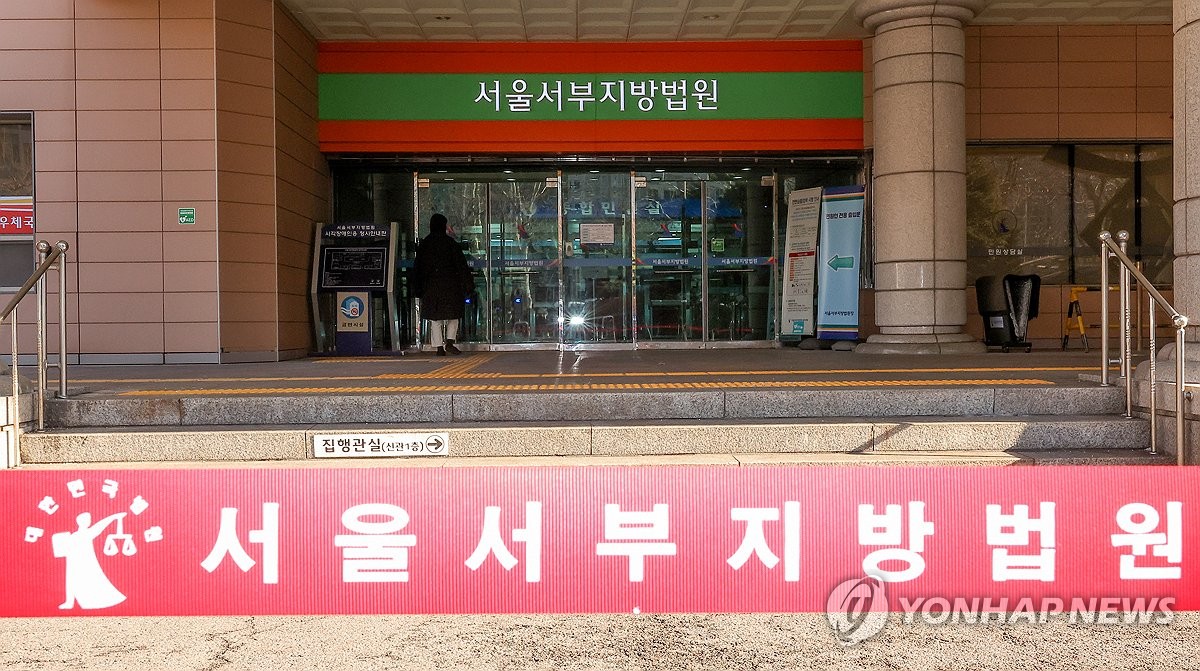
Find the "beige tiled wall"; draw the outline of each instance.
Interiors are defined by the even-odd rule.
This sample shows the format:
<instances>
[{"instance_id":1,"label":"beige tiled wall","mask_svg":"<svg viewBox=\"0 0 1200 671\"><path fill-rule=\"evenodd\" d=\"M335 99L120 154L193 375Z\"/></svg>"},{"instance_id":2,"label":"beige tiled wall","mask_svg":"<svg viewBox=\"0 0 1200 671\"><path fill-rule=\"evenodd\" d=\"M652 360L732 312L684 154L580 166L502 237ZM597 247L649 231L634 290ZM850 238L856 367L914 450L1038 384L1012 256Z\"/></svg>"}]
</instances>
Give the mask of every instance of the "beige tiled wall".
<instances>
[{"instance_id":1,"label":"beige tiled wall","mask_svg":"<svg viewBox=\"0 0 1200 671\"><path fill-rule=\"evenodd\" d=\"M317 97L316 42L277 4L275 12L275 87L276 187L277 199L276 222L276 253L278 261L278 338L280 359L305 355L311 349L312 331L308 296L314 222L326 220L328 215L329 181L328 165L317 144Z\"/></svg>"},{"instance_id":2,"label":"beige tiled wall","mask_svg":"<svg viewBox=\"0 0 1200 671\"><path fill-rule=\"evenodd\" d=\"M71 243L69 346L85 362L173 362L265 359L301 355L308 349L306 286L307 253L313 220L325 218L328 171L315 145L315 46L284 10L270 0L3 0L0 4L0 109L34 111L38 237ZM196 225L178 224L178 208L195 207ZM34 345L31 328L21 327L21 351L28 353ZM33 319L32 301L20 310L23 324ZM275 52L285 46L284 63L276 67Z\"/></svg>"},{"instance_id":3,"label":"beige tiled wall","mask_svg":"<svg viewBox=\"0 0 1200 671\"><path fill-rule=\"evenodd\" d=\"M1168 140L1172 137L1171 108L1172 52L1171 27L1163 25L1063 26L998 27L994 25L967 29L968 140L987 141L1030 140L1071 141L1104 140Z\"/></svg>"},{"instance_id":4,"label":"beige tiled wall","mask_svg":"<svg viewBox=\"0 0 1200 671\"><path fill-rule=\"evenodd\" d=\"M275 359L277 343L274 333L277 314L274 237L276 233L275 219L273 97L273 5L268 2L244 2L240 0L217 0L216 53L218 204L221 232L219 239L219 269L222 361Z\"/></svg>"},{"instance_id":5,"label":"beige tiled wall","mask_svg":"<svg viewBox=\"0 0 1200 671\"><path fill-rule=\"evenodd\" d=\"M1172 37L1169 25L1055 25L1046 26L973 26L966 28L966 129L968 142L1044 141L1167 140L1172 139ZM871 39L864 42L865 143L870 146L873 140L870 109L871 93Z\"/></svg>"}]
</instances>

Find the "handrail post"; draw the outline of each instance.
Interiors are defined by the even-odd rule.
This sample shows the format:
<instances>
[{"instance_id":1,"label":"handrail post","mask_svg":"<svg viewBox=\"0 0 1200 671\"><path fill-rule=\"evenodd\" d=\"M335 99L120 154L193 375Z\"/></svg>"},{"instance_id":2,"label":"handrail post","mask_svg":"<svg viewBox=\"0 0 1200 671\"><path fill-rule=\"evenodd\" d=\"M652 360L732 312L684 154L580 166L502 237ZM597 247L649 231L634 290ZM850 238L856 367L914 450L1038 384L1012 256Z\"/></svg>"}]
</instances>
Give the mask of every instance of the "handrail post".
<instances>
[{"instance_id":1,"label":"handrail post","mask_svg":"<svg viewBox=\"0 0 1200 671\"><path fill-rule=\"evenodd\" d=\"M1101 279L1105 286L1106 298L1102 303L1105 326L1104 333L1107 333L1107 255L1111 253L1121 264L1120 288L1122 295L1122 345L1124 357L1122 371L1126 378L1127 417L1132 417L1132 371L1129 348L1129 316L1128 293L1130 278L1136 279L1139 287L1145 289L1150 298L1150 396L1151 452L1157 453L1156 440L1157 436L1156 355L1156 305L1170 313L1172 323L1176 329L1175 408L1177 465L1185 465L1185 423L1186 329L1189 325L1190 319L1178 311L1151 283L1126 253L1127 231L1118 232L1119 246L1113 242L1113 237L1107 230L1099 234L1102 249ZM1102 385L1107 379L1107 351L1102 371ZM1102 349L1107 349L1107 342L1103 342Z\"/></svg>"},{"instance_id":2,"label":"handrail post","mask_svg":"<svg viewBox=\"0 0 1200 671\"><path fill-rule=\"evenodd\" d=\"M1185 425L1184 414L1185 410L1184 405L1185 356L1185 333L1188 322L1187 318L1178 314L1173 320L1176 327L1176 369L1175 374L1176 378L1176 440L1177 464L1181 466L1185 464L1185 442L1184 437Z\"/></svg>"},{"instance_id":3,"label":"handrail post","mask_svg":"<svg viewBox=\"0 0 1200 671\"><path fill-rule=\"evenodd\" d=\"M1150 426L1150 454L1154 455L1158 454L1157 447L1157 426L1156 369L1156 331L1155 327L1156 317L1156 306L1155 302L1151 296L1149 303L1148 315L1150 322L1149 345L1150 350L1149 369L1149 404Z\"/></svg>"},{"instance_id":4,"label":"handrail post","mask_svg":"<svg viewBox=\"0 0 1200 671\"><path fill-rule=\"evenodd\" d=\"M47 319L46 278L44 272L37 281L37 294L35 298L36 310L36 321L35 332L37 365L36 378L37 387L36 408L36 424L38 432L44 430L45 426L45 399L47 358L46 352L47 344ZM36 246L38 254L39 266L45 262L49 254L50 246L46 241L39 241Z\"/></svg>"},{"instance_id":5,"label":"handrail post","mask_svg":"<svg viewBox=\"0 0 1200 671\"><path fill-rule=\"evenodd\" d=\"M67 347L68 343L67 316L67 252L69 248L69 243L60 240L56 245L60 252L58 264L59 276L58 294L59 306L59 358L58 363L59 385L58 398L63 399L68 398L67 383Z\"/></svg>"},{"instance_id":6,"label":"handrail post","mask_svg":"<svg viewBox=\"0 0 1200 671\"><path fill-rule=\"evenodd\" d=\"M1102 386L1111 386L1109 373L1110 357L1110 294L1109 261L1111 254L1106 243L1108 234L1106 230L1101 236L1102 241L1100 252L1101 329L1101 351L1102 361L1100 377Z\"/></svg>"},{"instance_id":7,"label":"handrail post","mask_svg":"<svg viewBox=\"0 0 1200 671\"><path fill-rule=\"evenodd\" d=\"M12 428L4 466L8 468L14 468L19 465L20 455L19 448L21 428L20 405L19 397L20 389L18 371L18 341L17 336L18 312L15 305L10 313L11 319L11 343L12 347L11 364L11 399L9 405L9 420Z\"/></svg>"},{"instance_id":8,"label":"handrail post","mask_svg":"<svg viewBox=\"0 0 1200 671\"><path fill-rule=\"evenodd\" d=\"M1131 361L1130 312L1129 298L1130 280L1129 268L1122 262L1120 270L1119 280L1121 323L1121 373L1124 379L1126 394L1126 406L1125 417L1129 418L1133 416ZM1128 231L1122 230L1117 233L1118 244L1122 254L1127 255Z\"/></svg>"},{"instance_id":9,"label":"handrail post","mask_svg":"<svg viewBox=\"0 0 1200 671\"><path fill-rule=\"evenodd\" d=\"M14 468L20 465L20 446L21 426L18 328L19 324L18 309L20 302L36 287L35 305L37 309L36 329L37 345L37 392L36 426L39 431L45 428L45 408L48 331L46 279L44 274L54 268L60 272L59 300L59 357L60 397L66 398L66 355L67 351L66 308L66 252L70 246L66 241L60 241L53 247L43 240L36 244L38 262L37 268L0 310L0 326L11 315L11 379L12 395L7 407L11 427L10 442L0 454L0 468Z\"/></svg>"}]
</instances>

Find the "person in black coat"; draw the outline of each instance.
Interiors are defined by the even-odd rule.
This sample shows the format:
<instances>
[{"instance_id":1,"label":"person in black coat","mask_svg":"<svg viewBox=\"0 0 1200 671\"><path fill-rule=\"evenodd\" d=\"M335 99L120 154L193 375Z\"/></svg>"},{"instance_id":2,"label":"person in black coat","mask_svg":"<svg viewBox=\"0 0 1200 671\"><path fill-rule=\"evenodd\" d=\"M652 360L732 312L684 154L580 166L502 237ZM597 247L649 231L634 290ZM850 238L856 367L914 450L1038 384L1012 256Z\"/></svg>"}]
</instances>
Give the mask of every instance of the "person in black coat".
<instances>
[{"instance_id":1,"label":"person in black coat","mask_svg":"<svg viewBox=\"0 0 1200 671\"><path fill-rule=\"evenodd\" d=\"M462 354L455 344L460 320L463 316L465 299L474 288L474 280L460 244L447 233L447 218L438 212L430 217L429 233L420 243L416 253L414 273L414 293L420 300L422 317L430 322L430 343L437 347L437 355Z\"/></svg>"}]
</instances>

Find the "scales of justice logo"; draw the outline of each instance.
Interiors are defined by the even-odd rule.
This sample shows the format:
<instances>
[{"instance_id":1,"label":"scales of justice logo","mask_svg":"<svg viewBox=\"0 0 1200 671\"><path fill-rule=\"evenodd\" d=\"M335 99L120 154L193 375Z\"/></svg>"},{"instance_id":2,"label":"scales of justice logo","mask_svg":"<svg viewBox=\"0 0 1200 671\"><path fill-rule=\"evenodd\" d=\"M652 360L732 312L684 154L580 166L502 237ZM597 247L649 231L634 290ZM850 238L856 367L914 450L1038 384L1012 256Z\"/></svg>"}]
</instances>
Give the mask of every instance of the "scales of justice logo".
<instances>
[{"instance_id":1,"label":"scales of justice logo","mask_svg":"<svg viewBox=\"0 0 1200 671\"><path fill-rule=\"evenodd\" d=\"M108 608L124 602L126 597L108 578L100 561L98 550L108 557L131 558L139 552L139 543L154 543L163 540L163 532L160 526L147 526L137 535L133 530L140 527L140 517L149 507L149 503L140 495L133 496L126 510L103 516L92 512L97 506L87 506L88 490L83 478L66 482L62 504L51 494L46 494L36 506L48 519L39 526L30 525L25 528L24 542L37 545L49 532L49 545L54 558L65 562L65 577L64 600L58 609L67 610L78 609L91 610ZM110 510L120 491L119 482L105 478L98 489L105 509ZM64 508L81 509L72 519ZM102 535L104 539L99 550L97 544Z\"/></svg>"}]
</instances>

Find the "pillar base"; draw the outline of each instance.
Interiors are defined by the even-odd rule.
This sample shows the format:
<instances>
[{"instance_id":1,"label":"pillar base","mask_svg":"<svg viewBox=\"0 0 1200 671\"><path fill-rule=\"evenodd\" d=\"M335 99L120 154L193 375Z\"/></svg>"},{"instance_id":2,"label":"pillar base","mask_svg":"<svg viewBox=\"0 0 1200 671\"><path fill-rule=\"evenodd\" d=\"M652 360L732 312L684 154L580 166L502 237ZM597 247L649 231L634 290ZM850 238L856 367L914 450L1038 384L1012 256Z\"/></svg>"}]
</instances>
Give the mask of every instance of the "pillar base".
<instances>
[{"instance_id":1,"label":"pillar base","mask_svg":"<svg viewBox=\"0 0 1200 671\"><path fill-rule=\"evenodd\" d=\"M878 334L869 337L866 342L857 346L854 352L864 354L975 354L984 353L988 350L983 343L966 334L956 334L919 335L897 334Z\"/></svg>"},{"instance_id":2,"label":"pillar base","mask_svg":"<svg viewBox=\"0 0 1200 671\"><path fill-rule=\"evenodd\" d=\"M1156 397L1159 415L1156 422L1158 433L1158 447L1161 452L1177 458L1175 408L1176 351L1175 343L1171 342L1160 349L1156 358L1156 375L1158 386ZM1184 450L1184 464L1200 464L1200 390L1195 387L1200 384L1200 343L1189 342L1186 347L1184 365L1184 384L1192 388L1186 388L1184 402ZM1149 361L1142 361L1133 372L1135 415L1149 419Z\"/></svg>"}]
</instances>

